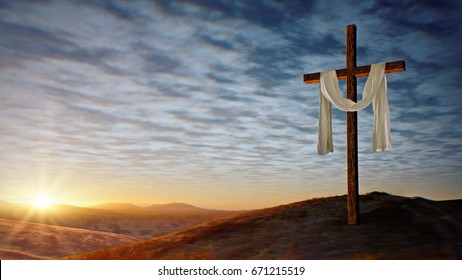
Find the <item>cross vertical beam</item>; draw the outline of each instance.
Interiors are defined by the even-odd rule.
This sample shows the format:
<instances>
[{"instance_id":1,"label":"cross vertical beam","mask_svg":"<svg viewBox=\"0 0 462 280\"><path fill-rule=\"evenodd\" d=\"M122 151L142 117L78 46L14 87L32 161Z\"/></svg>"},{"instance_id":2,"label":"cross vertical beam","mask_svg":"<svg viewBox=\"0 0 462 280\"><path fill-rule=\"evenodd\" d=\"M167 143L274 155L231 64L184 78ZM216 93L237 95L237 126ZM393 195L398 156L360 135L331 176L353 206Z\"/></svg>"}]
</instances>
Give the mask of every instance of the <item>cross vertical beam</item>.
<instances>
[{"instance_id":1,"label":"cross vertical beam","mask_svg":"<svg viewBox=\"0 0 462 280\"><path fill-rule=\"evenodd\" d=\"M347 140L347 189L348 193L347 197L348 203L348 224L359 224L359 204L358 161L358 153L357 120L357 112L346 112ZM346 28L346 69L347 91L347 98L355 102L357 101L357 79L354 72L356 65L356 25L348 25Z\"/></svg>"}]
</instances>

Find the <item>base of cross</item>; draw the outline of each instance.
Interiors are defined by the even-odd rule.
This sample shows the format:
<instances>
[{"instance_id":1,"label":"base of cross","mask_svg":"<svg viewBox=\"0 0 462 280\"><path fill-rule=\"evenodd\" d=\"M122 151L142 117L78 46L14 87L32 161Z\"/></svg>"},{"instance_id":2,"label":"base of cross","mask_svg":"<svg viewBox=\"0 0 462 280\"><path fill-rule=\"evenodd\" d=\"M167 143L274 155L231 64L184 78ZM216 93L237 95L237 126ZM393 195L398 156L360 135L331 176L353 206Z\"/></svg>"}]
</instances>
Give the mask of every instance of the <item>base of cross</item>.
<instances>
[{"instance_id":1,"label":"base of cross","mask_svg":"<svg viewBox=\"0 0 462 280\"><path fill-rule=\"evenodd\" d=\"M348 215L348 224L356 225L360 223L359 193L358 170L358 153L357 120L357 112L347 112L346 116L347 130L347 189L348 193L347 197ZM346 28L346 69L342 69L336 70L338 79L347 79L347 98L355 102L357 101L357 77L364 77L369 75L371 65L356 67L356 25L348 25ZM405 71L405 62L401 59L400 61L386 62L385 71L386 74ZM304 74L303 79L305 84L320 83L320 73L318 73Z\"/></svg>"}]
</instances>

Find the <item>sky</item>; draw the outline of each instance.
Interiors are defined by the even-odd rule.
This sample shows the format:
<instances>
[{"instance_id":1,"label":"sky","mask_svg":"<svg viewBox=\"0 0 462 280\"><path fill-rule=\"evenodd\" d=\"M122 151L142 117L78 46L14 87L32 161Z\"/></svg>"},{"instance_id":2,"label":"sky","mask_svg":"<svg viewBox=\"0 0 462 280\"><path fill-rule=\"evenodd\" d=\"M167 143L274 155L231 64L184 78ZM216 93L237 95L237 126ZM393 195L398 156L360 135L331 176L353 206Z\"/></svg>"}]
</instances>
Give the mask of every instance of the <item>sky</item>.
<instances>
[{"instance_id":1,"label":"sky","mask_svg":"<svg viewBox=\"0 0 462 280\"><path fill-rule=\"evenodd\" d=\"M333 109L334 153L322 156L316 153L319 104L319 84L304 85L302 74L345 68L345 28L349 23L357 26L357 66L405 59L407 71L387 75L391 122L392 150L382 153L370 153L373 115L371 107L358 113L360 193L379 191L408 196L420 196L435 200L462 198L462 185L459 177L462 169L462 53L462 7L459 1L261 1L8 1L0 0L0 178L0 201L25 202L37 193L47 193L58 203L81 205L112 201L145 205L157 203L183 202L206 208L247 209L266 207L322 196L346 194L345 112ZM358 78L358 94L361 90L366 78ZM346 82L339 82L343 90Z\"/></svg>"}]
</instances>

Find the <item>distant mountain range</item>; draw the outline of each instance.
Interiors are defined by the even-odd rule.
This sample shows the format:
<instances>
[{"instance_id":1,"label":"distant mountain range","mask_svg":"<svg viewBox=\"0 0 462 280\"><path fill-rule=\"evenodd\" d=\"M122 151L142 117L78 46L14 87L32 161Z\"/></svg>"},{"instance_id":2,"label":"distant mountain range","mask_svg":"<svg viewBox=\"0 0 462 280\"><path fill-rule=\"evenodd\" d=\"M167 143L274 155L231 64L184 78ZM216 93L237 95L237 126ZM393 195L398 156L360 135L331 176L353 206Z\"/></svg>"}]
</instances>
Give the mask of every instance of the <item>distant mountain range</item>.
<instances>
[{"instance_id":1,"label":"distant mountain range","mask_svg":"<svg viewBox=\"0 0 462 280\"><path fill-rule=\"evenodd\" d=\"M183 203L177 203L159 204L143 207L128 203L102 203L104 204L99 204L91 206L88 208L101 209L115 211L138 211L149 212L164 213L179 212L183 213L187 212L191 213L193 212L197 213L202 211L203 213L212 211L217 212L229 212L229 211L206 209L197 207L189 204Z\"/></svg>"},{"instance_id":2,"label":"distant mountain range","mask_svg":"<svg viewBox=\"0 0 462 280\"><path fill-rule=\"evenodd\" d=\"M271 208L247 212L236 216L209 222L155 238L114 248L92 252L67 258L74 259L462 259L462 200L442 201L433 201L421 198L409 198L374 192L360 197L362 223L358 225L347 225L346 196L315 199Z\"/></svg>"}]
</instances>

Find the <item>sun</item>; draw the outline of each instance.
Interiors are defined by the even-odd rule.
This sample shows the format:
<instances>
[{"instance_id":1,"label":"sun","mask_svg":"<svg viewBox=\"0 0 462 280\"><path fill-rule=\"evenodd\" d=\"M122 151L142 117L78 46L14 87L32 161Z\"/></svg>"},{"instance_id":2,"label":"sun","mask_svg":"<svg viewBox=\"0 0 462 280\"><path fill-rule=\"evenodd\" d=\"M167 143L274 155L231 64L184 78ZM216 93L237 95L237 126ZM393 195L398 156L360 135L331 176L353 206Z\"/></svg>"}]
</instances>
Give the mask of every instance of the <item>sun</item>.
<instances>
[{"instance_id":1,"label":"sun","mask_svg":"<svg viewBox=\"0 0 462 280\"><path fill-rule=\"evenodd\" d=\"M45 209L52 205L53 200L49 195L45 194L38 194L33 197L33 204L37 207L43 209Z\"/></svg>"}]
</instances>

